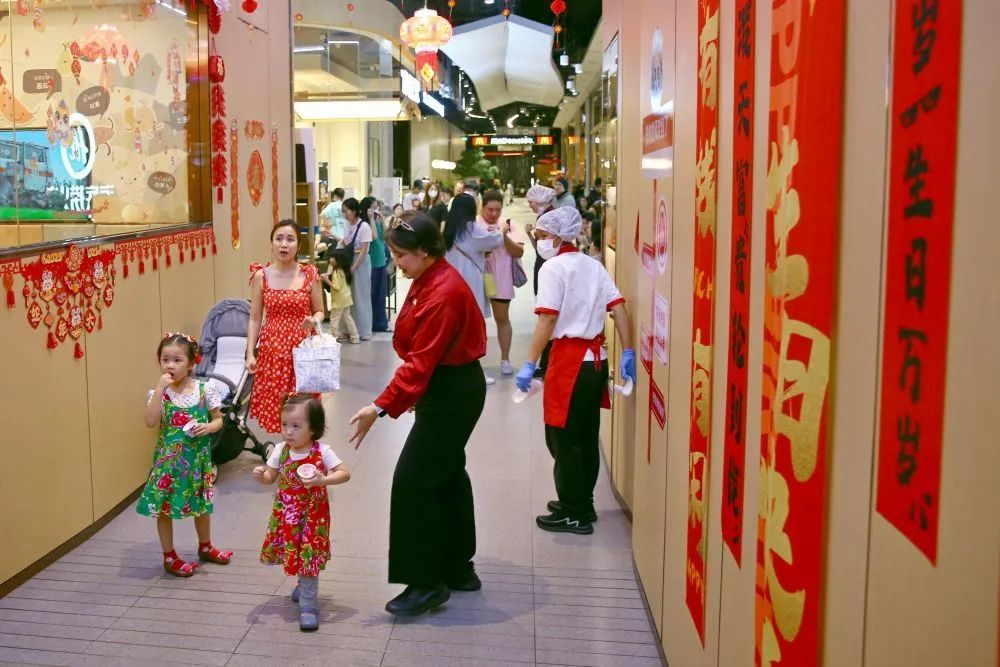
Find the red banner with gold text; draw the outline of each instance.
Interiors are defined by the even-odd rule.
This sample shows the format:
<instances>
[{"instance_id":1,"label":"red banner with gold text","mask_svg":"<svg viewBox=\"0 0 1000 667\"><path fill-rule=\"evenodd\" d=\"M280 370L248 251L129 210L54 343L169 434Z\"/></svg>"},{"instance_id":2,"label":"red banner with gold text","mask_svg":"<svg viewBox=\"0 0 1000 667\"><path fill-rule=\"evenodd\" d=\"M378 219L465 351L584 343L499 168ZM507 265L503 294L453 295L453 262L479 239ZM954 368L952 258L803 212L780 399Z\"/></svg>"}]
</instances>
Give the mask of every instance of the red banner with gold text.
<instances>
[{"instance_id":1,"label":"red banner with gold text","mask_svg":"<svg viewBox=\"0 0 1000 667\"><path fill-rule=\"evenodd\" d=\"M882 357L877 499L875 508L931 560L936 563L952 246L962 14L962 2L942 3L915 0L896 1L893 66L887 255L886 259L885 322Z\"/></svg>"},{"instance_id":2,"label":"red banner with gold text","mask_svg":"<svg viewBox=\"0 0 1000 667\"><path fill-rule=\"evenodd\" d=\"M706 531L712 405L714 284L715 279L716 212L718 97L719 19L719 0L703 0L699 2L698 89L696 128L697 156L694 233L694 276L688 489L689 490L686 559L686 602L703 646L705 637Z\"/></svg>"},{"instance_id":3,"label":"red banner with gold text","mask_svg":"<svg viewBox=\"0 0 1000 667\"><path fill-rule=\"evenodd\" d=\"M755 665L806 666L819 664L823 573L824 505L833 327L837 301L836 284L842 137L845 19L845 0L772 0L771 68L769 101L762 400L760 469L762 498L759 503L755 591Z\"/></svg>"},{"instance_id":4,"label":"red banner with gold text","mask_svg":"<svg viewBox=\"0 0 1000 667\"><path fill-rule=\"evenodd\" d=\"M749 286L752 227L753 146L755 31L755 0L737 0L735 16L734 93L733 120L733 187L731 220L732 234L730 271L729 337L724 448L724 488L721 515L722 537L737 564L741 566L745 449L747 410L746 400L748 380L747 357L748 352Z\"/></svg>"}]
</instances>

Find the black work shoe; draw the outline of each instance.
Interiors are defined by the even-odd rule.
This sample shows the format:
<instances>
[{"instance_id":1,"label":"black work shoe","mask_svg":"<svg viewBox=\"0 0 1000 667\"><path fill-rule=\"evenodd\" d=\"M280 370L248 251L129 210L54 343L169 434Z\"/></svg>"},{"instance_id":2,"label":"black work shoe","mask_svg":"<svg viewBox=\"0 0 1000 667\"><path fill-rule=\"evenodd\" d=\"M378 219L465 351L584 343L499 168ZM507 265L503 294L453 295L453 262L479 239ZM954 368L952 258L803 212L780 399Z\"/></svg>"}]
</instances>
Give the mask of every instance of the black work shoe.
<instances>
[{"instance_id":1,"label":"black work shoe","mask_svg":"<svg viewBox=\"0 0 1000 667\"><path fill-rule=\"evenodd\" d=\"M479 591L482 587L482 583L474 569L470 568L468 571L457 577L446 579L447 587L453 591L470 592Z\"/></svg>"},{"instance_id":2,"label":"black work shoe","mask_svg":"<svg viewBox=\"0 0 1000 667\"><path fill-rule=\"evenodd\" d=\"M547 503L547 508L550 512L560 514L566 514L564 507L558 500L552 500ZM597 521L598 515L594 509L590 509L582 514L581 518L588 522L592 523Z\"/></svg>"},{"instance_id":3,"label":"black work shoe","mask_svg":"<svg viewBox=\"0 0 1000 667\"><path fill-rule=\"evenodd\" d=\"M544 530L555 532L563 532L586 535L593 533L593 526L590 522L579 519L575 519L563 514L557 513L546 515L536 516L536 524Z\"/></svg>"},{"instance_id":4,"label":"black work shoe","mask_svg":"<svg viewBox=\"0 0 1000 667\"><path fill-rule=\"evenodd\" d=\"M442 584L432 589L423 589L409 586L398 596L389 602L384 609L395 616L412 617L421 615L445 603L450 597L450 593L447 587Z\"/></svg>"}]
</instances>

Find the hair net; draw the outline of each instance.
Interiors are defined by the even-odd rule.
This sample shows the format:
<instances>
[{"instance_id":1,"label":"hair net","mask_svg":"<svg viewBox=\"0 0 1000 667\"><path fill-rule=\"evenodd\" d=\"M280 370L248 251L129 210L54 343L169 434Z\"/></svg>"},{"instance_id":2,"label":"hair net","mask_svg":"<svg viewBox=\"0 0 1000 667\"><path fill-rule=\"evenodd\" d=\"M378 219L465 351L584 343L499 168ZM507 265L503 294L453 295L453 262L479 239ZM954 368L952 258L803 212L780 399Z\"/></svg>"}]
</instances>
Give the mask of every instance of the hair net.
<instances>
[{"instance_id":1,"label":"hair net","mask_svg":"<svg viewBox=\"0 0 1000 667\"><path fill-rule=\"evenodd\" d=\"M540 216L536 224L536 228L546 231L564 240L572 240L579 234L582 224L582 217L576 208L567 206L555 209Z\"/></svg>"},{"instance_id":2,"label":"hair net","mask_svg":"<svg viewBox=\"0 0 1000 667\"><path fill-rule=\"evenodd\" d=\"M551 204L555 198L555 191L552 189L542 185L534 185L527 190L526 194L526 198L529 203L544 204Z\"/></svg>"}]
</instances>

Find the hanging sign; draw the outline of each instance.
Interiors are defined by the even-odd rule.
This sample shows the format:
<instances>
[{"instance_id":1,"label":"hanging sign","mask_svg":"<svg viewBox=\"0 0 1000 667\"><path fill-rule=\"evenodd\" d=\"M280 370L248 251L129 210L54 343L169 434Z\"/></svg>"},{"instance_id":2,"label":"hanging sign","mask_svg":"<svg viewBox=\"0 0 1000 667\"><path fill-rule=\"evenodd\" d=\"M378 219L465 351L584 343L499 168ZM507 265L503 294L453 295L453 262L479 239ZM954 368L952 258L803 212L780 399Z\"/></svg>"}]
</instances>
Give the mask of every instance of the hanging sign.
<instances>
[{"instance_id":1,"label":"hanging sign","mask_svg":"<svg viewBox=\"0 0 1000 667\"><path fill-rule=\"evenodd\" d=\"M698 92L696 126L697 157L695 199L694 286L693 302L688 485L689 489L686 558L686 602L702 645L705 637L706 529L707 492L712 406L715 270L718 95L719 0L705 0L699 4Z\"/></svg>"},{"instance_id":2,"label":"hanging sign","mask_svg":"<svg viewBox=\"0 0 1000 667\"><path fill-rule=\"evenodd\" d=\"M916 0L900 0L897 4L894 37L888 227L879 428L877 511L905 535L931 562L936 564L951 270L962 21L962 3L929 3Z\"/></svg>"},{"instance_id":3,"label":"hanging sign","mask_svg":"<svg viewBox=\"0 0 1000 667\"><path fill-rule=\"evenodd\" d=\"M741 565L742 542L745 446L747 416L746 401L748 381L747 357L748 353L749 287L752 227L753 147L755 32L755 0L740 0L735 13L735 48L733 124L733 185L731 223L732 235L730 259L729 348L727 356L726 414L725 418L723 492L721 507L721 523L723 540L737 564Z\"/></svg>"},{"instance_id":4,"label":"hanging sign","mask_svg":"<svg viewBox=\"0 0 1000 667\"><path fill-rule=\"evenodd\" d=\"M820 621L824 574L824 511L833 319L837 306L837 249L841 178L845 24L845 1L772 0L768 141L763 338L763 360L760 455L760 500L758 504L754 627L756 665L820 665Z\"/></svg>"}]
</instances>

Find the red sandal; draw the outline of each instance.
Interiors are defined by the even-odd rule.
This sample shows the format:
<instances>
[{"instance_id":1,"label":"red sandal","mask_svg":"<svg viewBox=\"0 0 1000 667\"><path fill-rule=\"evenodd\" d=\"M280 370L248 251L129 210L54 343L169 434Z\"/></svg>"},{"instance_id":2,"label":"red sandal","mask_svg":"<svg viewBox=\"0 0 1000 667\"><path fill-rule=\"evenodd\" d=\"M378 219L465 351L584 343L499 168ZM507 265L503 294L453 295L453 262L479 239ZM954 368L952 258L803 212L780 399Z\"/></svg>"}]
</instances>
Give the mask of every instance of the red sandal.
<instances>
[{"instance_id":1,"label":"red sandal","mask_svg":"<svg viewBox=\"0 0 1000 667\"><path fill-rule=\"evenodd\" d=\"M166 572L172 575L182 578L186 578L192 576L197 568L197 564L186 562L173 552L169 554L165 554L163 565Z\"/></svg>"},{"instance_id":2,"label":"red sandal","mask_svg":"<svg viewBox=\"0 0 1000 667\"><path fill-rule=\"evenodd\" d=\"M217 564L222 565L228 564L233 556L233 551L221 551L215 547L210 543L200 544L198 551L198 556L200 560Z\"/></svg>"}]
</instances>

